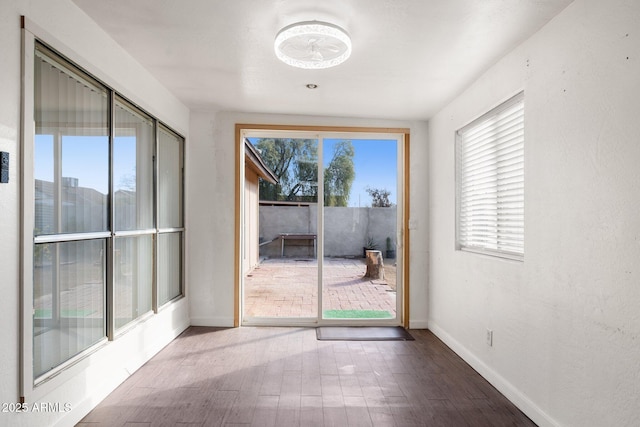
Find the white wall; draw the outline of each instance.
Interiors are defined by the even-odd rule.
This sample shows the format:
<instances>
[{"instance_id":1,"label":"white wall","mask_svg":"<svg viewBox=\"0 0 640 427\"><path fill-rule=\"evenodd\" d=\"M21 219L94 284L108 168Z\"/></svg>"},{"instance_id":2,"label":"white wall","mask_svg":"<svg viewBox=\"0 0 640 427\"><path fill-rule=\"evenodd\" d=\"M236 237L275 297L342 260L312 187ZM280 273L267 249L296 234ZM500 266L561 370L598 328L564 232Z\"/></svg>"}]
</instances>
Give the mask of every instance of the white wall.
<instances>
[{"instance_id":1,"label":"white wall","mask_svg":"<svg viewBox=\"0 0 640 427\"><path fill-rule=\"evenodd\" d=\"M184 135L188 137L189 111L142 68L70 1L64 0L0 0L0 51L3 55L0 76L0 151L8 151L11 156L10 184L0 184L0 278L2 325L0 332L0 403L17 402L19 397L19 348L20 266L19 252L21 219L20 202L21 161L20 156L20 68L21 48L20 15L24 15L35 24L34 28L46 41L126 96ZM179 302L82 361L57 378L42 386L38 402L70 404L72 409L66 413L33 413L11 414L0 412L0 426L72 426L132 372L166 344L188 325L188 299Z\"/></svg>"},{"instance_id":2,"label":"white wall","mask_svg":"<svg viewBox=\"0 0 640 427\"><path fill-rule=\"evenodd\" d=\"M590 426L637 425L640 418L639 389L640 377L640 119L640 3L632 0L578 0L513 52L501 60L429 122L430 159L430 222L429 327L541 425ZM522 89L525 93L525 262L516 262L455 251L454 131ZM484 343L486 328L494 330L493 348Z\"/></svg>"},{"instance_id":3,"label":"white wall","mask_svg":"<svg viewBox=\"0 0 640 427\"><path fill-rule=\"evenodd\" d=\"M235 123L295 125L334 126L394 127L411 128L411 152L410 165L412 176L410 217L414 228L411 232L411 314L410 321L413 327L425 327L427 318L426 305L427 241L426 183L427 175L425 164L427 156L427 127L425 122L404 122L339 118L231 113L212 113L200 112L191 114L191 129L190 164L187 173L191 184L187 189L187 197L192 201L189 222L191 229L199 232L189 234L188 247L191 262L189 272L191 289L190 300L191 323L195 325L218 326L232 326L234 313L234 218L236 161L235 156Z\"/></svg>"}]
</instances>

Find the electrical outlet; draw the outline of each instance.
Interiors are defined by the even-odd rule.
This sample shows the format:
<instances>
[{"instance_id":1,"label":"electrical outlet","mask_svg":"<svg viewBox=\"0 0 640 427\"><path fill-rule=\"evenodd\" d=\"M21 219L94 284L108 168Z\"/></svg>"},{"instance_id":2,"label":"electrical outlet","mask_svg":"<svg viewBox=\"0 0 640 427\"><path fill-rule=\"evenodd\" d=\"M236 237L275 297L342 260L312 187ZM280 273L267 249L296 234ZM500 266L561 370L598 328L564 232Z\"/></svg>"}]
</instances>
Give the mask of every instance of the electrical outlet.
<instances>
[{"instance_id":1,"label":"electrical outlet","mask_svg":"<svg viewBox=\"0 0 640 427\"><path fill-rule=\"evenodd\" d=\"M493 343L493 331L489 329L487 329L486 332L486 339L487 345L491 347Z\"/></svg>"}]
</instances>

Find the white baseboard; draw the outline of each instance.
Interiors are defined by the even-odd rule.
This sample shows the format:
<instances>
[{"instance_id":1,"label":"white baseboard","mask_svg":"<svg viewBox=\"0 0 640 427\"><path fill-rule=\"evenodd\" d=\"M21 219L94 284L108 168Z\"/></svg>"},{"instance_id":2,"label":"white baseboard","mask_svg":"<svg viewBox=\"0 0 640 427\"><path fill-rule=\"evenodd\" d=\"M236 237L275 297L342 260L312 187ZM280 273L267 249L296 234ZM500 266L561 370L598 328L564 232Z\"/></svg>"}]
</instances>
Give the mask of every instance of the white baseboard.
<instances>
[{"instance_id":1,"label":"white baseboard","mask_svg":"<svg viewBox=\"0 0 640 427\"><path fill-rule=\"evenodd\" d=\"M486 364L474 354L440 327L432 320L430 320L428 329L464 360L526 415L537 424L542 427L558 427L561 425L546 413L515 386Z\"/></svg>"},{"instance_id":2,"label":"white baseboard","mask_svg":"<svg viewBox=\"0 0 640 427\"><path fill-rule=\"evenodd\" d=\"M231 317L191 317L191 326L221 327L234 327L234 319Z\"/></svg>"},{"instance_id":3,"label":"white baseboard","mask_svg":"<svg viewBox=\"0 0 640 427\"><path fill-rule=\"evenodd\" d=\"M424 319L410 319L409 322L409 329L428 329L428 321Z\"/></svg>"}]
</instances>

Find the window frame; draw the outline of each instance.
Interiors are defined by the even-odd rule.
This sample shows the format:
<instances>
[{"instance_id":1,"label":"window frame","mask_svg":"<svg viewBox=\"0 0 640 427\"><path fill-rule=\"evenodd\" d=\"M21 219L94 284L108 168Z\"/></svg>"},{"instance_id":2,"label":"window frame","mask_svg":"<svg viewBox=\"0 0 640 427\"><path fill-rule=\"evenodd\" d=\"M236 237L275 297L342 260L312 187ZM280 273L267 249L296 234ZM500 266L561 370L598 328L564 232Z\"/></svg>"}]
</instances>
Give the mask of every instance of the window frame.
<instances>
[{"instance_id":1,"label":"window frame","mask_svg":"<svg viewBox=\"0 0 640 427\"><path fill-rule=\"evenodd\" d=\"M184 170L185 154L185 149L184 138L167 126L161 123L157 123L155 135L156 135L154 175L154 192L155 196L154 211L154 221L156 229L154 240L154 270L155 274L153 295L152 300L154 312L157 312L185 295L184 279L185 271L185 218L184 214L185 190L184 186L185 178ZM167 227L163 227L160 221L161 211L161 198L158 193L161 185L159 174L160 161L158 157L160 154L160 132L164 132L180 140L181 144L179 148L179 173L180 177L179 196L180 200L179 211L180 223L174 226ZM159 257L159 244L160 236L178 234L179 238L178 244L180 253L179 276L181 281L180 285L180 292L177 296L169 298L165 301L160 302L160 293L158 276L161 269L162 268L157 261Z\"/></svg>"},{"instance_id":2,"label":"window frame","mask_svg":"<svg viewBox=\"0 0 640 427\"><path fill-rule=\"evenodd\" d=\"M455 136L455 188L456 192L455 245L456 250L470 252L518 261L524 261L525 237L524 205L525 187L525 137L524 133L525 119L525 100L523 90L456 131ZM507 191L507 185L502 166L497 166L504 161L505 154L512 146L505 145L503 140L494 135L487 143L469 144L492 150L493 159L483 161L483 172L495 175L494 184L489 188L493 191L485 191L483 195L495 194L493 203L483 202L480 209L493 205L495 212L488 215L489 219L484 221L479 218L482 214L466 210L468 201L463 193L463 187L468 190L471 185L464 179L466 171L463 162L464 152L470 142L465 136L495 120L494 126L500 126L504 118L502 114L512 110L518 114L516 127L521 128L522 134L519 141L513 145L520 145L516 149L516 162L520 165L515 169L517 181L516 189L519 202L511 202L501 209L498 208L499 198L504 198ZM479 233L480 237L469 236L463 229L463 220L465 228L479 225L483 222L492 222L494 230ZM505 229L516 229L516 233L505 235ZM508 220L507 216L520 215L519 220ZM520 244L508 244L515 238ZM476 189L473 194L477 196L481 193ZM466 225L469 220L472 225ZM480 160L478 155L475 160Z\"/></svg>"},{"instance_id":3,"label":"window frame","mask_svg":"<svg viewBox=\"0 0 640 427\"><path fill-rule=\"evenodd\" d=\"M110 206L111 230L112 236L110 241L113 248L110 252L114 261L116 257L116 242L128 239L140 239L151 236L151 287L150 291L151 297L151 306L147 312L143 313L121 325L117 325L115 313L117 299L115 295L116 289L116 277L107 282L112 286L113 291L109 293L112 303L112 311L109 324L114 338L121 335L149 316L157 312L154 302L157 275L155 267L156 249L155 243L157 234L155 213L156 209L156 190L155 175L157 152L157 131L159 124L155 118L139 107L129 101L120 94L114 91L111 113L113 126L111 152ZM118 122L116 111L118 105L128 109L131 114L139 115L142 119L150 121L152 126L152 133L151 138L152 142L150 163L151 175L151 196L150 205L151 222L148 227L140 226L128 229L116 227L117 207L115 201L115 178L114 174L115 164L115 153L117 134L116 130ZM138 147L136 147L136 176L138 172ZM109 273L114 275L117 267L111 266ZM136 193L139 188L136 184Z\"/></svg>"},{"instance_id":4,"label":"window frame","mask_svg":"<svg viewBox=\"0 0 640 427\"><path fill-rule=\"evenodd\" d=\"M132 102L121 93L53 47L45 40L53 38L23 17L22 29L21 94L21 191L21 208L22 212L20 256L21 260L20 313L20 401L34 401L44 396L90 366L91 355L172 304L185 297L185 188L184 173L186 142L184 137L144 109ZM39 44L63 65L107 89L108 101L107 119L109 147L108 151L109 177L107 200L107 231L75 233L61 233L35 236L35 135L35 72L36 48ZM103 286L104 297L106 332L103 338L38 377L34 377L34 307L33 303L34 287L34 248L37 243L56 243L93 240L104 240L106 248L104 257L106 282ZM138 110L152 119L154 132L153 139L153 157L151 166L153 173L152 197L153 223L152 228L141 230L114 230L113 151L115 135L115 103L116 99ZM179 192L181 227L171 231L180 233L179 258L179 294L160 307L157 303L157 236L164 231L157 228L157 162L158 130L161 126L178 138L181 152L180 165L181 180ZM152 309L115 330L114 295L114 243L117 238L152 235Z\"/></svg>"}]
</instances>

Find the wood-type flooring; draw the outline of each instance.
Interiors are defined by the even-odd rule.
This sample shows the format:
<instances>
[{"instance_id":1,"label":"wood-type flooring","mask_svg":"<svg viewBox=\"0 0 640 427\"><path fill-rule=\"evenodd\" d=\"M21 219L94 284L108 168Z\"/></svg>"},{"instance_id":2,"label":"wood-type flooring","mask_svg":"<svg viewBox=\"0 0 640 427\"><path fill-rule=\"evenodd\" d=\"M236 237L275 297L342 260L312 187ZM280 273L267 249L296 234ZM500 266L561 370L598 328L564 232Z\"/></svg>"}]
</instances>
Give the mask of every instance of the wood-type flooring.
<instances>
[{"instance_id":1,"label":"wood-type flooring","mask_svg":"<svg viewBox=\"0 0 640 427\"><path fill-rule=\"evenodd\" d=\"M416 341L317 341L314 328L246 327L229 329L190 327L116 389L79 423L79 427L116 426L140 427L147 426L339 426L536 426L527 417L428 330L410 330Z\"/></svg>"}]
</instances>

